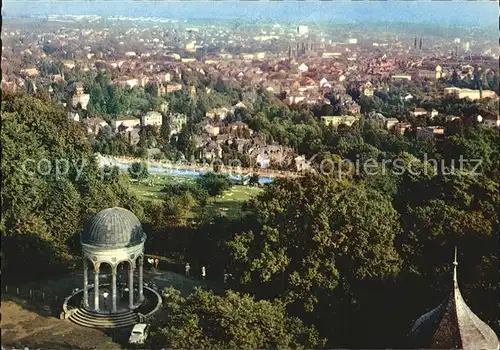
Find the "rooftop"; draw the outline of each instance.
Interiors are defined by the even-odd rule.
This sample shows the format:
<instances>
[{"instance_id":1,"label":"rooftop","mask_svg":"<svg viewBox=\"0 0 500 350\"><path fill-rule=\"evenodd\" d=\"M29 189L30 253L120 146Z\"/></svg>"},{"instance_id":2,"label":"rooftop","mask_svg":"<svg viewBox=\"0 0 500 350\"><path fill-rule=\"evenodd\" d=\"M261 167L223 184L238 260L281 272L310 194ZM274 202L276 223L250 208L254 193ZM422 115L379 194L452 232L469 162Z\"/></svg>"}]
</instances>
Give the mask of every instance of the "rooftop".
<instances>
[{"instance_id":1,"label":"rooftop","mask_svg":"<svg viewBox=\"0 0 500 350\"><path fill-rule=\"evenodd\" d=\"M133 213L126 209L118 207L113 207L102 210L85 223L84 230L81 236L81 243L96 247L112 249L133 246L145 241L146 237L142 229L140 221Z\"/></svg>"},{"instance_id":2,"label":"rooftop","mask_svg":"<svg viewBox=\"0 0 500 350\"><path fill-rule=\"evenodd\" d=\"M454 268L453 279L453 287L451 293L443 301L439 306L420 317L415 323L410 333L412 346L423 348L440 349L468 349L472 350L483 349L500 349L500 344L497 336L492 329L470 310L462 297L458 286L457 275L457 271L456 248L455 250Z\"/></svg>"}]
</instances>

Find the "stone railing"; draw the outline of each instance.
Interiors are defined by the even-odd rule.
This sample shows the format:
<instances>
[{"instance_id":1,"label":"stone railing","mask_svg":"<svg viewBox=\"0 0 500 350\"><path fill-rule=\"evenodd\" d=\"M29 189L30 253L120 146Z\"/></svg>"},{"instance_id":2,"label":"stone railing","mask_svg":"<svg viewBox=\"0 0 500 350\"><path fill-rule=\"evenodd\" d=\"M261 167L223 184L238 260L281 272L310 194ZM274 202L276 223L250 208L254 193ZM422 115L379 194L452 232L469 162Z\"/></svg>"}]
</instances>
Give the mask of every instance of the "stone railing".
<instances>
[{"instance_id":1,"label":"stone railing","mask_svg":"<svg viewBox=\"0 0 500 350\"><path fill-rule=\"evenodd\" d=\"M153 318L156 312L158 312L161 307L162 307L163 301L161 295L153 289L149 287L145 286L144 285L144 289L147 289L153 293L157 298L157 302L155 308L151 311L146 314L138 313L140 321L140 323L150 323Z\"/></svg>"}]
</instances>

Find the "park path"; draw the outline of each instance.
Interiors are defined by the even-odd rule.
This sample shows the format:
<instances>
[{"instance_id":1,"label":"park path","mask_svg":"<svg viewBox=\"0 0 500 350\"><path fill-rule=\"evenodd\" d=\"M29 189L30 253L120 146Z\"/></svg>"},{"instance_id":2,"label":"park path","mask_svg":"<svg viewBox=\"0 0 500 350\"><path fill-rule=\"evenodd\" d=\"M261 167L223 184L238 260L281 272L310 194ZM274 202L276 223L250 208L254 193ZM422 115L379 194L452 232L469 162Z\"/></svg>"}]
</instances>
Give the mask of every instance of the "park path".
<instances>
[{"instance_id":1,"label":"park path","mask_svg":"<svg viewBox=\"0 0 500 350\"><path fill-rule=\"evenodd\" d=\"M94 348L105 349L120 349L119 345L113 342L111 338L99 330L79 326L67 320L63 320L50 316L45 316L36 309L40 306L29 305L22 301L6 299L2 298L1 311L2 345L9 346L17 345L16 347L28 345L29 348L39 348L54 349L69 348L90 349Z\"/></svg>"}]
</instances>

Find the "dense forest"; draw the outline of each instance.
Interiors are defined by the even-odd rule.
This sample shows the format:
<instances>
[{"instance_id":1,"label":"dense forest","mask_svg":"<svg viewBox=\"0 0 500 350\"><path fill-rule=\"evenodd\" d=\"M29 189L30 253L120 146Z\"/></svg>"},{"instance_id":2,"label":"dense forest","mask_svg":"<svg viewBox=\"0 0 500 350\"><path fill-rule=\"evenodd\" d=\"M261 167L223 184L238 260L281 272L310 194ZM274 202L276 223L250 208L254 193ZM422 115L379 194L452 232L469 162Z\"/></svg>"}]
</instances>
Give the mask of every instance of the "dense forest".
<instances>
[{"instance_id":1,"label":"dense forest","mask_svg":"<svg viewBox=\"0 0 500 350\"><path fill-rule=\"evenodd\" d=\"M231 272L226 295L200 291L185 299L171 290L165 304L166 313L151 339L152 344L177 348L191 347L195 344L213 348L322 347L355 347L359 348L406 347L405 338L412 321L441 302L451 288L453 248L457 245L459 253L459 281L462 293L473 311L497 331L498 232L500 138L497 130L484 128L466 119L447 124L448 136L441 139L417 140L412 134L398 136L389 133L373 121L363 119L352 127L327 128L320 124L314 109L284 106L260 93L251 110L237 111L232 118L246 122L254 129L309 156L318 155L315 171L295 179L281 179L265 186L262 193L243 205L240 217L232 218L202 208L212 182L224 189L224 179L209 176L188 187L164 189L170 196L162 203L143 201L130 193L130 177L126 173L99 169L91 144L81 125L67 119L62 107L43 95L11 94L4 92L2 98L2 275L6 280L19 281L60 275L80 268L79 234L86 219L104 208L120 205L134 212L142 222L148 236L145 248L178 261L192 261L194 266L206 265L214 279L221 279L225 270ZM376 160L377 174L351 168L343 159ZM465 102L442 100L438 108L461 108L457 114L474 107ZM330 174L320 173L318 165L326 159L332 168ZM471 161L458 168L460 159L482 160L479 168ZM187 218L187 212L194 206L200 206L194 218ZM423 159L434 159L439 167Z\"/></svg>"}]
</instances>

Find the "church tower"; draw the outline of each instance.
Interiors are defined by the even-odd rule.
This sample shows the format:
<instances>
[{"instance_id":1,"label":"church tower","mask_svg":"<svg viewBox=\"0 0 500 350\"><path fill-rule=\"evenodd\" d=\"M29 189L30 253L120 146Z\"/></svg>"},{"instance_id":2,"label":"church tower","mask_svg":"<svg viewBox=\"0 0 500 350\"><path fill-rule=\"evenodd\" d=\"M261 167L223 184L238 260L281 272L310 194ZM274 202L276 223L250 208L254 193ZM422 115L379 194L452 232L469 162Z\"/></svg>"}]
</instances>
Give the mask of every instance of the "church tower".
<instances>
[{"instance_id":1,"label":"church tower","mask_svg":"<svg viewBox=\"0 0 500 350\"><path fill-rule=\"evenodd\" d=\"M496 350L500 349L500 344L497 336L492 329L470 310L462 297L458 286L457 273L457 254L455 249L455 253L452 289L448 297L444 299L442 303L434 309L420 317L414 324L410 333L409 340L411 347L430 349L457 349L470 350L487 349Z\"/></svg>"}]
</instances>

